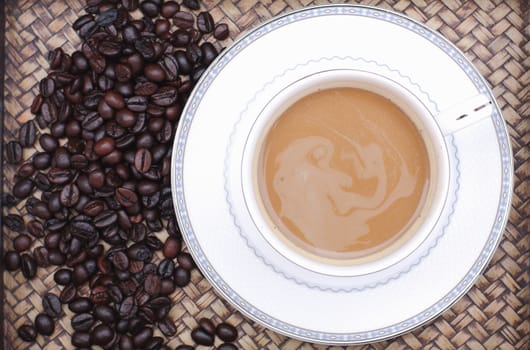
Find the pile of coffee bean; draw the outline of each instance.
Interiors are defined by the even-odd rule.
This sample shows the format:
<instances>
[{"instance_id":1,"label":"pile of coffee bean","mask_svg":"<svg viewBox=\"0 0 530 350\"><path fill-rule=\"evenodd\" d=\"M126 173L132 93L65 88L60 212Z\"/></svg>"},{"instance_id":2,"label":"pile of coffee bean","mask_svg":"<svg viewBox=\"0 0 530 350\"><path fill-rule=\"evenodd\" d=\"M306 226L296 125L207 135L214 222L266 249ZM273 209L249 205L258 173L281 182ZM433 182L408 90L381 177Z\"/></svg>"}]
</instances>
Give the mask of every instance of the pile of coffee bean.
<instances>
[{"instance_id":1,"label":"pile of coffee bean","mask_svg":"<svg viewBox=\"0 0 530 350\"><path fill-rule=\"evenodd\" d=\"M7 228L18 233L11 250L4 253L5 268L9 271L20 269L27 279L35 278L40 267L59 266L52 278L62 289L60 294L47 293L42 298L42 311L31 324L22 325L17 331L21 339L33 343L38 335L49 336L54 333L56 319L64 316L65 304L74 315L70 320L73 331L72 344L80 350L100 346L106 349L169 349L165 343L178 332L175 323L168 315L172 305L171 294L188 284L195 265L190 255L182 250L182 238L174 214L170 185L171 148L180 114L194 85L217 55L219 42L228 37L228 25L216 23L209 12L201 12L197 0L170 1L156 0L86 0L86 12L72 24L82 40L80 49L68 55L59 47L49 53L50 74L40 82L39 91L30 109L36 117L21 126L18 137L5 145L7 163L19 164L12 193L3 194L4 207L23 206L28 215L8 214L2 219ZM215 334L224 342L218 349L234 349L233 341L238 337L236 329L225 322L215 327L210 320L201 319L199 328L192 331L192 338L197 344L213 346ZM33 147L38 150L28 159L23 159L23 149ZM163 242L156 234L165 230L169 236Z\"/></svg>"}]
</instances>

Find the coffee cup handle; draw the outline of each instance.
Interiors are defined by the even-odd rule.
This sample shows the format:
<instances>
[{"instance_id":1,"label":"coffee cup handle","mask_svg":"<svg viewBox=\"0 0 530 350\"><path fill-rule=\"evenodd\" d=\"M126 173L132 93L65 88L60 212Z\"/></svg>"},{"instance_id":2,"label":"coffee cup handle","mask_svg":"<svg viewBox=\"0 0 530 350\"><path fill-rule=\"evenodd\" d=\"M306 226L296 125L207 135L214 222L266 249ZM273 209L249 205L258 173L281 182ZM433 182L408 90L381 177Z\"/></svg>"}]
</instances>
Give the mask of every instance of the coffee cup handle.
<instances>
[{"instance_id":1,"label":"coffee cup handle","mask_svg":"<svg viewBox=\"0 0 530 350\"><path fill-rule=\"evenodd\" d=\"M456 104L449 108L439 113L436 118L444 135L448 135L490 117L493 111L493 104L489 97L483 94L479 94Z\"/></svg>"}]
</instances>

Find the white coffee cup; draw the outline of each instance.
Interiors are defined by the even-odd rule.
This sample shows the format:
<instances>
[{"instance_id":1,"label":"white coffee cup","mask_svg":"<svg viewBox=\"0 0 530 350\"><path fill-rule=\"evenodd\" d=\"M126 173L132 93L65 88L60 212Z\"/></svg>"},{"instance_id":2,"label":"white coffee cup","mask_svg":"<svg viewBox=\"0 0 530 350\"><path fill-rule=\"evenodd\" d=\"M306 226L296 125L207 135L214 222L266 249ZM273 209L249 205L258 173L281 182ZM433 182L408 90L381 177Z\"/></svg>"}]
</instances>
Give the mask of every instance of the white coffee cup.
<instances>
[{"instance_id":1,"label":"white coffee cup","mask_svg":"<svg viewBox=\"0 0 530 350\"><path fill-rule=\"evenodd\" d=\"M298 266L324 275L347 276L361 275L378 271L395 264L409 255L424 241L432 231L440 217L448 195L451 170L448 151L444 136L456 131L488 116L492 112L488 105L489 101L482 96L470 99L444 112L434 115L429 110L420 97L398 82L377 73L351 69L327 69L309 74L285 84L274 93L255 118L246 139L241 161L241 187L247 209L256 228L271 247L282 256ZM296 101L316 91L340 87L347 87L363 89L377 94L389 99L407 115L416 126L423 139L429 159L429 187L418 216L399 239L383 249L360 258L348 259L332 259L316 255L301 248L286 238L274 224L265 210L259 189L258 181L259 155L266 136L270 128L281 114Z\"/></svg>"}]
</instances>

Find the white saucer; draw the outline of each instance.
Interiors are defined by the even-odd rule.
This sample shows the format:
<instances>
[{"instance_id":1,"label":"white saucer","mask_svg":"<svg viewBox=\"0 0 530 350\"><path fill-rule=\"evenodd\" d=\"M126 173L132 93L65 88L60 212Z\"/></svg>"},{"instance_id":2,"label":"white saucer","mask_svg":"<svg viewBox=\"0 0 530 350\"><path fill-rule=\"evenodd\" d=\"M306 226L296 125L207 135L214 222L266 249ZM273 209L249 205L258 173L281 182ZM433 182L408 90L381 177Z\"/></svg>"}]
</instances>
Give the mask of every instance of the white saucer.
<instances>
[{"instance_id":1,"label":"white saucer","mask_svg":"<svg viewBox=\"0 0 530 350\"><path fill-rule=\"evenodd\" d=\"M176 214L186 242L198 266L217 291L229 302L247 316L269 328L292 337L316 343L349 344L372 342L396 336L433 319L467 292L493 255L507 221L511 198L513 171L511 150L504 121L491 91L484 80L463 54L439 34L416 22L393 12L364 6L333 5L302 9L273 19L248 33L223 52L210 67L196 87L182 115L173 150L172 185ZM233 175L241 161L238 151L233 151L239 120L248 117L248 110L273 81L319 62L343 69L364 70L385 75L415 91L431 114L436 115L476 95L485 95L493 104L492 116L445 137L454 171L444 214L434 230L418 249L398 263L369 273L344 276L328 276L278 259L269 244L242 222L246 208Z\"/></svg>"}]
</instances>

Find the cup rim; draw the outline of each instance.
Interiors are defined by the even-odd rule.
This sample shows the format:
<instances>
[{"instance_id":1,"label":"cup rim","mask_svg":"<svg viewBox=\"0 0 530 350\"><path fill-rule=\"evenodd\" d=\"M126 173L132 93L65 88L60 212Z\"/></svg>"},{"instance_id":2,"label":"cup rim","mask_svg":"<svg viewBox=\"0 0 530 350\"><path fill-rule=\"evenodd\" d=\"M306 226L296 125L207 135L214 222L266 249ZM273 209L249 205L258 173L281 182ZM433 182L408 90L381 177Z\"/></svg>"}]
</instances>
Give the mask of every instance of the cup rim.
<instances>
[{"instance_id":1,"label":"cup rim","mask_svg":"<svg viewBox=\"0 0 530 350\"><path fill-rule=\"evenodd\" d=\"M449 187L449 155L443 139L443 134L433 116L416 95L397 82L373 72L361 71L349 69L331 69L311 73L286 85L268 101L255 119L246 141L243 153L242 172L242 190L252 220L267 243L281 255L295 264L318 273L339 276L363 275L381 270L398 263L416 250L427 238L438 222L448 195ZM335 259L320 256L300 248L277 229L265 209L259 189L258 178L258 165L263 141L274 122L287 108L301 98L313 92L335 87L351 87L366 90L388 98L401 109L414 123L421 135L427 150L429 161L429 187L420 212L421 220L416 219L398 239L382 249L363 257L350 259Z\"/></svg>"}]
</instances>

